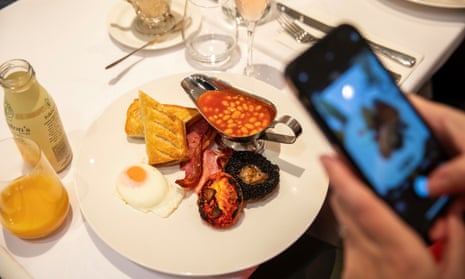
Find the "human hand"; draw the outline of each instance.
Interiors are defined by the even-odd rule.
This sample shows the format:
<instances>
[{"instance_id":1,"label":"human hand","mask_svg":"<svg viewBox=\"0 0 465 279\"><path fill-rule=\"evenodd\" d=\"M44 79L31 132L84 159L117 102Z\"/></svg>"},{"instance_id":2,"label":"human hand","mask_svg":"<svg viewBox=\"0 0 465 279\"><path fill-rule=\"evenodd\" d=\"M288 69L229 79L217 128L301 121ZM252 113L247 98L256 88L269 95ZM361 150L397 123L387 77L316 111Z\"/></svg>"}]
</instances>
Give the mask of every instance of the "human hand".
<instances>
[{"instance_id":1,"label":"human hand","mask_svg":"<svg viewBox=\"0 0 465 279\"><path fill-rule=\"evenodd\" d=\"M429 251L422 239L397 217L391 209L384 203L355 176L347 164L340 158L336 156L322 156L321 160L327 172L331 182L330 202L336 216L342 228L344 250L343 278L404 278L408 274L408 278L439 278L439 272Z\"/></svg>"},{"instance_id":2,"label":"human hand","mask_svg":"<svg viewBox=\"0 0 465 279\"><path fill-rule=\"evenodd\" d=\"M465 265L463 265L465 258L465 227L463 222L463 218L465 209L465 143L463 139L465 136L465 114L461 111L455 110L443 105L436 104L423 99L417 96L411 95L410 100L433 130L435 134L453 158L436 169L428 176L428 189L431 196L448 195L455 195L456 200L450 208L447 215L436 222L430 234L431 239L444 244L442 256L439 262L440 269L450 276L444 278L465 278Z\"/></svg>"},{"instance_id":3,"label":"human hand","mask_svg":"<svg viewBox=\"0 0 465 279\"><path fill-rule=\"evenodd\" d=\"M410 95L409 99L432 129L439 140L442 144L453 157L450 161L433 171L429 177L429 193L435 196L445 194L458 194L465 195L465 140L465 114L462 112L443 105L436 104L414 95Z\"/></svg>"},{"instance_id":4,"label":"human hand","mask_svg":"<svg viewBox=\"0 0 465 279\"><path fill-rule=\"evenodd\" d=\"M407 273L409 278L465 278L465 267L463 263L465 256L465 230L461 217L463 210L460 206L454 206L455 210L437 224L431 234L432 240L441 240L444 244L443 256L438 265L435 263L428 249L420 238L411 228L398 218L390 208L386 205L354 175L347 164L338 157L322 156L322 162L328 173L332 186L331 204L339 221L344 229L344 278L403 278ZM465 147L459 139L465 137L465 129L457 127L465 122L465 116L446 107L430 103L412 95L411 100L433 129L442 143L448 146L452 154L463 154ZM459 182L465 180L465 160L459 155L431 175L430 194L449 193L453 192L465 194L465 185ZM446 188L440 184L447 184Z\"/></svg>"}]
</instances>

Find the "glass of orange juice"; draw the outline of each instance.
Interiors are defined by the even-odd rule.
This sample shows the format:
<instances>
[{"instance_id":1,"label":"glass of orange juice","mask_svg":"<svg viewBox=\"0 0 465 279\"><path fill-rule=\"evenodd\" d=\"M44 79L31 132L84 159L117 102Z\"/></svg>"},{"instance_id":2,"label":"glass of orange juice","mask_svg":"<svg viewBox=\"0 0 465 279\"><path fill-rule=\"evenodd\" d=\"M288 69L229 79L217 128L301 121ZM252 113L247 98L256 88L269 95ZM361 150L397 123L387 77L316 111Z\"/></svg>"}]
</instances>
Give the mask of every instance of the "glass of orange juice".
<instances>
[{"instance_id":1,"label":"glass of orange juice","mask_svg":"<svg viewBox=\"0 0 465 279\"><path fill-rule=\"evenodd\" d=\"M65 220L69 210L69 200L67 192L56 173L39 147L32 139L14 137L0 140L0 159L1 163L0 172L0 219L3 227L14 235L26 239L33 239L45 237L58 229Z\"/></svg>"}]
</instances>

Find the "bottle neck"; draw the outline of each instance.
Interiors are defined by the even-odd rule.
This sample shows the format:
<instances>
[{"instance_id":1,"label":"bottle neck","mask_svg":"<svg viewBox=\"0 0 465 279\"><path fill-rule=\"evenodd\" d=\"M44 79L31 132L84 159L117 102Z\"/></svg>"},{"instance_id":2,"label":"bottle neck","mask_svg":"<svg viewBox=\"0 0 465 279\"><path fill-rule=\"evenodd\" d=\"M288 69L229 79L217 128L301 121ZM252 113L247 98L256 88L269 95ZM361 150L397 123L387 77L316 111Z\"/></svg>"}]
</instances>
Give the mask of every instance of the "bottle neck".
<instances>
[{"instance_id":1,"label":"bottle neck","mask_svg":"<svg viewBox=\"0 0 465 279\"><path fill-rule=\"evenodd\" d=\"M0 84L5 90L5 92L19 93L27 91L37 84L34 71L31 65L27 61L20 59L13 59L15 60L10 60L1 65L0 66Z\"/></svg>"}]
</instances>

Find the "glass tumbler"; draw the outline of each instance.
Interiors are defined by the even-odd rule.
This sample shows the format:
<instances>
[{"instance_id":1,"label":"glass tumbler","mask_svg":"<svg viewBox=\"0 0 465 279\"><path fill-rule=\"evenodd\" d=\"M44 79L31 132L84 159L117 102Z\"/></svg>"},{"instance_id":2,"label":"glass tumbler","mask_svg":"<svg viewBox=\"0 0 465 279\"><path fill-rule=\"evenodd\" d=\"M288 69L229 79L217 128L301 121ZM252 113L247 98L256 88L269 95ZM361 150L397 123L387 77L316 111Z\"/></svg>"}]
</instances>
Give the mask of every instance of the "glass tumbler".
<instances>
[{"instance_id":1,"label":"glass tumbler","mask_svg":"<svg viewBox=\"0 0 465 279\"><path fill-rule=\"evenodd\" d=\"M171 1L169 0L130 0L133 6L136 13L136 18L133 24L138 32L143 35L152 35L161 34L168 31L173 27L175 23L175 19L171 12L171 7L170 9Z\"/></svg>"},{"instance_id":2,"label":"glass tumbler","mask_svg":"<svg viewBox=\"0 0 465 279\"><path fill-rule=\"evenodd\" d=\"M213 68L224 65L231 57L233 51L237 45L238 34L237 21L232 19L223 13L222 8L221 1L203 0L186 0L186 5L184 15L184 22L192 22L192 24L185 24L182 31L183 39L185 43L187 57L192 61L208 68Z\"/></svg>"},{"instance_id":3,"label":"glass tumbler","mask_svg":"<svg viewBox=\"0 0 465 279\"><path fill-rule=\"evenodd\" d=\"M0 141L1 164L0 173L0 219L3 227L14 235L21 238L28 239L32 239L41 238L47 236L58 229L65 220L69 210L69 200L67 192L56 173L39 147L34 141L26 138L15 137L4 139Z\"/></svg>"}]
</instances>

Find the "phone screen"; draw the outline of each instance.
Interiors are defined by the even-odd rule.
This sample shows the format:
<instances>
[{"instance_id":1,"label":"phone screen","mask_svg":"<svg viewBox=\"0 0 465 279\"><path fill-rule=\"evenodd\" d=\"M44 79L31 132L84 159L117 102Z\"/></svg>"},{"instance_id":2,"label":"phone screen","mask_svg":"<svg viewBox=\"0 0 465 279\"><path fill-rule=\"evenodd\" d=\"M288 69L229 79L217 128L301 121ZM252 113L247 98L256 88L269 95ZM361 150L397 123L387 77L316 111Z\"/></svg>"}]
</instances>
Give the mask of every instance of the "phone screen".
<instances>
[{"instance_id":1,"label":"phone screen","mask_svg":"<svg viewBox=\"0 0 465 279\"><path fill-rule=\"evenodd\" d=\"M287 74L298 89L300 98L323 129L327 137L340 148L364 180L380 196L406 221L426 237L428 228L449 201L449 197L433 198L427 197L427 174L447 159L444 153L429 128L408 101L378 59L364 41L360 34L354 30L345 28L334 40L347 40L342 48L330 42L302 56L306 63L297 63L287 70ZM319 68L317 76L313 77L311 67L312 55L317 55L319 60L326 59L326 65Z\"/></svg>"}]
</instances>

